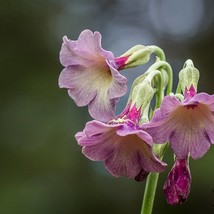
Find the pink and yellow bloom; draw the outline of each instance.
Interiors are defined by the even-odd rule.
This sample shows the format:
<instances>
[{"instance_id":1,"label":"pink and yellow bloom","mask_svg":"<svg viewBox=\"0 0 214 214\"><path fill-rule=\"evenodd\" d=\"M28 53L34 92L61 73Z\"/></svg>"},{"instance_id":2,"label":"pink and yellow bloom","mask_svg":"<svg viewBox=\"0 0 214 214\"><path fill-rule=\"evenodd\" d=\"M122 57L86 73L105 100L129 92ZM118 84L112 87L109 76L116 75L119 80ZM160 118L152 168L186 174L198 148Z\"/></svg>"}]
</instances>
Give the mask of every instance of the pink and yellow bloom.
<instances>
[{"instance_id":1,"label":"pink and yellow bloom","mask_svg":"<svg viewBox=\"0 0 214 214\"><path fill-rule=\"evenodd\" d=\"M180 160L176 159L174 165L169 173L168 177L164 185L163 189L168 203L172 205L180 204L184 203L187 199L189 195L190 191L191 181L191 176L189 167L189 163L188 158Z\"/></svg>"},{"instance_id":2,"label":"pink and yellow bloom","mask_svg":"<svg viewBox=\"0 0 214 214\"><path fill-rule=\"evenodd\" d=\"M138 118L140 114L135 105L129 110L130 106L129 104L128 106L120 117L107 123L107 124L94 120L86 124L85 128L82 132L78 132L75 136L77 140L79 145L83 146L82 151L85 156L94 161L103 161L107 170L113 175L117 177L124 176L129 178L133 178L138 181L141 181L145 179L149 172L160 172L165 170L166 164L159 160L155 155L152 150L152 146L153 142L151 137L146 131L140 130L137 122L139 122Z\"/></svg>"},{"instance_id":3,"label":"pink and yellow bloom","mask_svg":"<svg viewBox=\"0 0 214 214\"><path fill-rule=\"evenodd\" d=\"M185 159L189 154L193 159L197 159L203 156L214 142L214 95L209 95L205 93L196 93L194 88L192 85L189 90L186 90L184 100L185 101L181 101L174 96L167 96L164 98L160 108L155 111L153 119L149 123L145 124L142 128L146 131L152 136L155 143L160 144L167 142L170 142L172 149L176 155L178 159Z\"/></svg>"},{"instance_id":4,"label":"pink and yellow bloom","mask_svg":"<svg viewBox=\"0 0 214 214\"><path fill-rule=\"evenodd\" d=\"M92 32L89 30L84 30L76 41L70 40L66 36L63 38L63 42L60 54L60 62L65 67L61 73L59 79L59 87L68 89L68 93L78 106L84 106L88 105L90 115L95 119L108 122L107 121L114 117L115 104L118 102L118 98L124 95L127 91L127 87L126 85L127 79L117 71L125 67L125 62L129 57L123 57L115 58L112 52L104 50L101 46L101 36L99 32Z\"/></svg>"}]
</instances>

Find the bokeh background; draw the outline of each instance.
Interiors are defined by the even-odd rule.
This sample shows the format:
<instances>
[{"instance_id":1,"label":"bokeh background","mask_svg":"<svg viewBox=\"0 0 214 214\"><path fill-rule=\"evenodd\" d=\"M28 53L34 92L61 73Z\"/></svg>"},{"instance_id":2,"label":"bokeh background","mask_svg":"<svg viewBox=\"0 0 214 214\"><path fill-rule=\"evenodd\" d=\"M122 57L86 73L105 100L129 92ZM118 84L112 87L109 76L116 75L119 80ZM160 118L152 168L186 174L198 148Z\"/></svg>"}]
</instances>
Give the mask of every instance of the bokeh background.
<instances>
[{"instance_id":1,"label":"bokeh background","mask_svg":"<svg viewBox=\"0 0 214 214\"><path fill-rule=\"evenodd\" d=\"M86 108L77 108L73 101L67 96L66 90L58 89L58 77L62 67L59 62L59 52L64 34L72 39L76 39L81 31L87 28L100 31L103 37L102 43L104 48L113 51L117 57L135 44L157 45L165 51L168 61L172 66L176 77L186 59L191 58L201 74L199 90L214 94L214 70L213 66L214 50L214 1L210 0L135 0L131 1L125 0L24 0L5 0L0 3L0 53L1 89L0 118L1 122L0 135L0 214L99 214L134 214L140 212L141 204L145 183L140 183L124 178L115 178L107 173L102 164L89 161L81 153L81 149L75 141L74 134L83 129L85 122L90 120ZM171 206L167 204L162 191L162 186L173 163L172 152L168 151L165 159L168 163L168 168L160 176L154 208L154 214L185 213L214 213L214 150L213 146L204 157L196 161L190 161L192 176L192 189L187 203L179 206ZM124 75L129 79L129 87L135 77L146 70L146 65L139 68L125 71ZM121 99L117 108L118 113L122 110L127 100L126 96Z\"/></svg>"}]
</instances>

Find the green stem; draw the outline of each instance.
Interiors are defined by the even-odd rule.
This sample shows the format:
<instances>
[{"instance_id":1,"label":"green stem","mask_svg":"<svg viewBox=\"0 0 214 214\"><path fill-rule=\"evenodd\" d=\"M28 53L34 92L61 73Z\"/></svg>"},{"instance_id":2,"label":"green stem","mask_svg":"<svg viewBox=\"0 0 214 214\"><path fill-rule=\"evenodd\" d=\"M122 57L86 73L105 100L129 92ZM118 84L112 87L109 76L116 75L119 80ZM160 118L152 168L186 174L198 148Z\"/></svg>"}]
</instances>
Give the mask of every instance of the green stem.
<instances>
[{"instance_id":1,"label":"green stem","mask_svg":"<svg viewBox=\"0 0 214 214\"><path fill-rule=\"evenodd\" d=\"M179 81L178 83L176 91L176 94L181 93L181 86Z\"/></svg>"},{"instance_id":2,"label":"green stem","mask_svg":"<svg viewBox=\"0 0 214 214\"><path fill-rule=\"evenodd\" d=\"M153 205L156 191L157 184L159 176L159 173L150 173L147 179L147 181L144 194L143 203L142 205L141 214L151 214L153 209Z\"/></svg>"},{"instance_id":3,"label":"green stem","mask_svg":"<svg viewBox=\"0 0 214 214\"><path fill-rule=\"evenodd\" d=\"M157 70L161 68L162 66L165 69L168 75L168 82L166 94L168 95L170 94L172 90L173 78L173 74L172 69L169 63L168 63L164 61L159 61L155 62L153 65L152 64L149 68L145 73L145 74L148 73L153 70Z\"/></svg>"},{"instance_id":4,"label":"green stem","mask_svg":"<svg viewBox=\"0 0 214 214\"><path fill-rule=\"evenodd\" d=\"M148 46L152 52L153 53L154 53L158 56L161 61L166 61L166 58L164 52L161 48L157 47L158 46L150 45L152 46Z\"/></svg>"},{"instance_id":5,"label":"green stem","mask_svg":"<svg viewBox=\"0 0 214 214\"><path fill-rule=\"evenodd\" d=\"M159 173L153 173L151 172L148 177L147 180L147 181L144 194L142 207L141 212L141 214L151 214L153 209L154 200L156 191L157 183L158 183ZM154 144L153 148L155 153L159 158L161 161L163 158L164 154L169 146L169 144L167 143L163 144Z\"/></svg>"},{"instance_id":6,"label":"green stem","mask_svg":"<svg viewBox=\"0 0 214 214\"><path fill-rule=\"evenodd\" d=\"M156 104L155 109L159 108L163 99L164 95L163 84L162 74L160 71L160 75L157 76L158 82L158 87L156 93Z\"/></svg>"},{"instance_id":7,"label":"green stem","mask_svg":"<svg viewBox=\"0 0 214 214\"><path fill-rule=\"evenodd\" d=\"M183 95L178 93L178 94L173 95L181 101L185 100L184 99L184 96Z\"/></svg>"}]
</instances>

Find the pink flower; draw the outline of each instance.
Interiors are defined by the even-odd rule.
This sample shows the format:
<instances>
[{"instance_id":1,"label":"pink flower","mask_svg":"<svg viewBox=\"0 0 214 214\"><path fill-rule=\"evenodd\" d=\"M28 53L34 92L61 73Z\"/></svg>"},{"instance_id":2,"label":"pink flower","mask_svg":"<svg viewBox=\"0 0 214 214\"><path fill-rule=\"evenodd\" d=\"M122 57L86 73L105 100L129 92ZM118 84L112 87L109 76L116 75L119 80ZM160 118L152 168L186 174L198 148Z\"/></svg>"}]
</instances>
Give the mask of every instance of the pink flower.
<instances>
[{"instance_id":1,"label":"pink flower","mask_svg":"<svg viewBox=\"0 0 214 214\"><path fill-rule=\"evenodd\" d=\"M186 159L178 160L176 158L174 165L169 174L167 180L164 185L163 189L168 203L172 205L184 203L188 197L190 192L191 180L191 176L190 172L189 165L187 158Z\"/></svg>"},{"instance_id":2,"label":"pink flower","mask_svg":"<svg viewBox=\"0 0 214 214\"><path fill-rule=\"evenodd\" d=\"M113 175L117 177L124 176L129 178L133 178L138 181L141 181L145 179L149 172L160 172L164 170L166 166L166 164L160 161L154 154L152 150L152 146L153 142L151 136L144 131L140 130L138 124L140 116L139 111L141 110L137 110L135 104L130 110L130 105L128 105L121 117L111 121L107 124L94 120L86 124L85 128L82 132L78 132L75 136L79 144L79 145L83 146L82 151L85 156L94 161L103 161L107 170Z\"/></svg>"},{"instance_id":3,"label":"pink flower","mask_svg":"<svg viewBox=\"0 0 214 214\"><path fill-rule=\"evenodd\" d=\"M179 101L176 97L172 96L166 96L163 101L161 105L160 109L155 111L153 119L148 123L141 127L146 131L152 136L155 143L159 144L167 142L170 142L172 148L178 159L185 159L189 154L193 159L197 159L203 156L214 142L214 95L209 95L205 93L198 93L197 95L193 86L185 92L185 98L183 102Z\"/></svg>"},{"instance_id":4,"label":"pink flower","mask_svg":"<svg viewBox=\"0 0 214 214\"><path fill-rule=\"evenodd\" d=\"M107 121L114 117L115 104L118 102L118 98L124 95L127 91L127 87L126 85L127 79L118 72L118 70L123 68L128 57L115 58L112 52L104 50L101 46L101 36L99 32L92 32L89 30L84 30L76 41L70 40L65 36L63 39L62 47L60 53L60 58L61 64L65 67L59 77L59 87L68 89L68 93L78 106L84 106L88 105L89 113L94 118L103 121Z\"/></svg>"}]
</instances>

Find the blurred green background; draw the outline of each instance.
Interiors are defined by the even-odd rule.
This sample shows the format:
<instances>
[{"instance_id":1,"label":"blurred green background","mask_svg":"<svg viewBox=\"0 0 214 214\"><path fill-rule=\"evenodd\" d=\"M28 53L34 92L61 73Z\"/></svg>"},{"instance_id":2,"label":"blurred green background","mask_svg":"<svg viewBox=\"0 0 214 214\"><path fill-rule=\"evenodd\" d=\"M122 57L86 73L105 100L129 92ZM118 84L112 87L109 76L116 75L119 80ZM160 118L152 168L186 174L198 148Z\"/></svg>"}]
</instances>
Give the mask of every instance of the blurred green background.
<instances>
[{"instance_id":1,"label":"blurred green background","mask_svg":"<svg viewBox=\"0 0 214 214\"><path fill-rule=\"evenodd\" d=\"M124 178L115 178L107 173L102 164L89 161L81 153L81 149L75 141L74 134L83 129L85 122L90 120L86 108L77 108L74 103L67 95L66 90L58 89L58 77L62 68L58 58L63 36L67 35L70 39L76 39L81 31L87 28L100 31L103 36L102 44L105 49L113 51L117 57L135 44L153 44L162 48L173 68L176 76L186 59L191 58L201 73L199 91L205 91L211 94L214 93L213 75L214 31L214 0L182 0L178 1L164 0L136 0L132 1L124 0L50 0L44 1L38 0L1 1L0 12L0 42L1 88L0 92L1 102L0 120L1 118L0 139L0 214L99 214L116 214L120 213L129 214L139 213L145 184ZM214 149L213 146L204 157L196 161L190 161L192 176L192 189L188 200L184 205L176 206L171 206L167 204L162 191L162 186L173 163L172 152L168 151L165 160L168 164L167 171L161 174L154 206L154 214L201 213L214 213ZM136 76L146 70L146 65L123 73L129 80L129 87ZM117 114L122 110L127 100L126 95L120 102L117 108Z\"/></svg>"}]
</instances>

